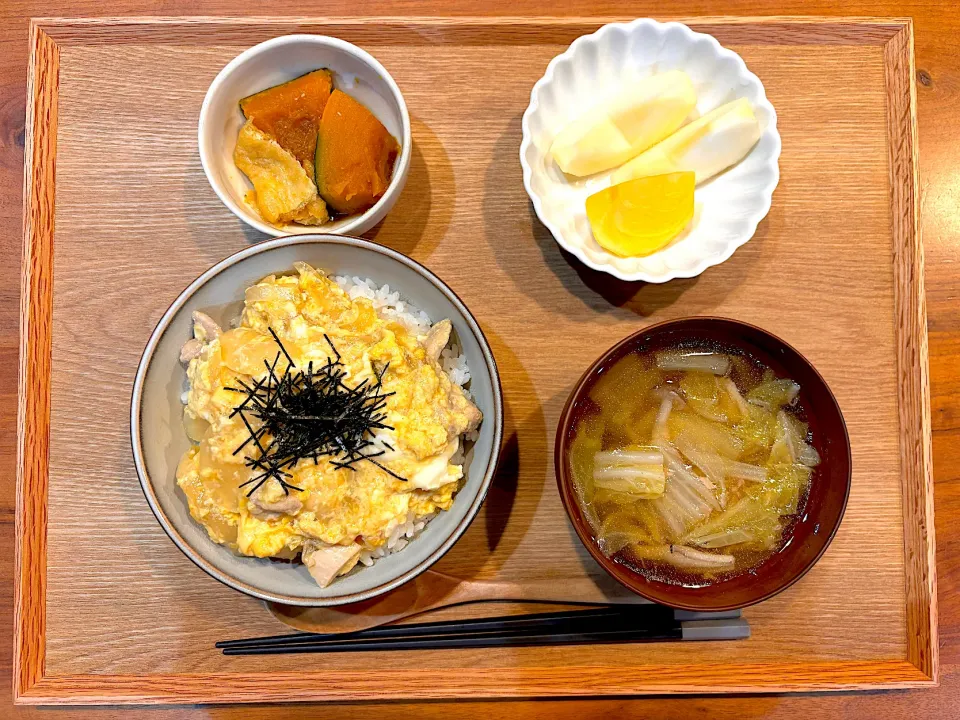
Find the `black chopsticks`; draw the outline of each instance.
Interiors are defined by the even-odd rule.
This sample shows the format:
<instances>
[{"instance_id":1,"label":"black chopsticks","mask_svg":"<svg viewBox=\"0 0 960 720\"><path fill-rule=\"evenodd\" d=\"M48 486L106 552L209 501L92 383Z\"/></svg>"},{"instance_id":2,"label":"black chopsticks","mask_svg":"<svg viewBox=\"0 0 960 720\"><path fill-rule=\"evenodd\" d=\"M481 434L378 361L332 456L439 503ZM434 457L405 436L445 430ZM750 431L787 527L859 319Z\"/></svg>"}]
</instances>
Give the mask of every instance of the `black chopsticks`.
<instances>
[{"instance_id":1,"label":"black chopsticks","mask_svg":"<svg viewBox=\"0 0 960 720\"><path fill-rule=\"evenodd\" d=\"M574 621L585 628L590 620L614 619L622 614L624 610L615 606L600 606L589 610L547 612L543 613L485 618L470 620L457 620L381 626L355 632L319 634L307 633L218 642L215 647L222 649L245 647L262 647L280 644L289 646L363 639L407 638L422 636L446 636L467 633L516 632L535 629L558 629L567 627ZM669 622L673 617L672 612L665 608L658 608L647 616L652 621Z\"/></svg>"},{"instance_id":2,"label":"black chopsticks","mask_svg":"<svg viewBox=\"0 0 960 720\"><path fill-rule=\"evenodd\" d=\"M584 610L550 612L524 615L384 626L348 633L307 633L217 642L216 646L226 655L349 652L392 650L542 646L552 645L728 639L749 638L749 626L736 614L709 616L683 614L661 606L628 604L599 606Z\"/></svg>"}]
</instances>

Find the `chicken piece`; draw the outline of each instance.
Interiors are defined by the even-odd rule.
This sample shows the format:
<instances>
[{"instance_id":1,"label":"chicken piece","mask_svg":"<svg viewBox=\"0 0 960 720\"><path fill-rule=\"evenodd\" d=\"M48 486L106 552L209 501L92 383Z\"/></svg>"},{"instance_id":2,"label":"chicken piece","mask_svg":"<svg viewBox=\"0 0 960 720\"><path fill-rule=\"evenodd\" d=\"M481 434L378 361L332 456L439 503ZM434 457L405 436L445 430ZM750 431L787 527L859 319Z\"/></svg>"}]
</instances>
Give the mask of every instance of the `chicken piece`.
<instances>
[{"instance_id":1,"label":"chicken piece","mask_svg":"<svg viewBox=\"0 0 960 720\"><path fill-rule=\"evenodd\" d=\"M482 420L482 413L479 409L461 390L460 392L450 392L448 403L450 411L450 420L447 428L450 435L454 436L471 432L479 426Z\"/></svg>"},{"instance_id":2,"label":"chicken piece","mask_svg":"<svg viewBox=\"0 0 960 720\"><path fill-rule=\"evenodd\" d=\"M452 329L452 322L448 319L444 319L433 325L423 342L424 348L428 357L435 361L439 360L442 351L446 346L449 340Z\"/></svg>"},{"instance_id":3,"label":"chicken piece","mask_svg":"<svg viewBox=\"0 0 960 720\"><path fill-rule=\"evenodd\" d=\"M297 496L292 494L287 494L274 501L263 500L263 486L258 491L248 498L248 507L250 514L259 519L264 520L273 519L283 514L294 515L302 509L303 504Z\"/></svg>"},{"instance_id":4,"label":"chicken piece","mask_svg":"<svg viewBox=\"0 0 960 720\"><path fill-rule=\"evenodd\" d=\"M466 402L464 409L463 409L467 424L464 432L471 432L477 429L482 420L482 413L477 406L467 399Z\"/></svg>"},{"instance_id":5,"label":"chicken piece","mask_svg":"<svg viewBox=\"0 0 960 720\"><path fill-rule=\"evenodd\" d=\"M194 337L202 343L208 342L219 337L222 331L219 325L208 315L200 311L194 311L192 315L194 326Z\"/></svg>"},{"instance_id":6,"label":"chicken piece","mask_svg":"<svg viewBox=\"0 0 960 720\"><path fill-rule=\"evenodd\" d=\"M203 344L196 338L191 338L185 342L181 349L179 358L181 363L188 364L190 361L199 356L203 349Z\"/></svg>"},{"instance_id":7,"label":"chicken piece","mask_svg":"<svg viewBox=\"0 0 960 720\"><path fill-rule=\"evenodd\" d=\"M192 315L194 337L185 342L181 349L180 356L180 362L186 364L201 354L206 344L219 337L222 331L218 324L206 314L200 311L194 311Z\"/></svg>"},{"instance_id":8,"label":"chicken piece","mask_svg":"<svg viewBox=\"0 0 960 720\"><path fill-rule=\"evenodd\" d=\"M320 587L325 587L331 583L335 577L346 574L357 564L362 548L356 544L345 546L338 545L334 546L320 544L315 541L309 540L303 545L302 560L308 570Z\"/></svg>"}]
</instances>

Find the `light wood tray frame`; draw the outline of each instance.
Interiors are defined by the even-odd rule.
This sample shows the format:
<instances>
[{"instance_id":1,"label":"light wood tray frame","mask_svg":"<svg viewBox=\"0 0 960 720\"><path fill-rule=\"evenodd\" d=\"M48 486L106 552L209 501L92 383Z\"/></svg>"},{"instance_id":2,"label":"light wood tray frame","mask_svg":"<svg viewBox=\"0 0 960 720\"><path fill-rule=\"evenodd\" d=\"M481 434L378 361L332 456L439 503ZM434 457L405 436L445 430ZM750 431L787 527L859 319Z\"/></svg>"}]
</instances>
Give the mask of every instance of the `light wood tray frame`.
<instances>
[{"instance_id":1,"label":"light wood tray frame","mask_svg":"<svg viewBox=\"0 0 960 720\"><path fill-rule=\"evenodd\" d=\"M409 92L412 113L431 116L436 135L420 122L421 167L410 178L466 183L490 161L455 146L456 127L427 112L423 95L398 57L413 52L429 64L430 54L462 44L464 63L436 93L470 92L468 74L481 72L480 52L489 45L488 64L505 51L530 63L505 71L501 80L523 86L502 91L514 117L523 111L525 94L552 55L574 38L603 24L599 20L509 19L130 18L37 20L31 24L26 146L18 466L14 686L19 703L189 703L667 693L780 692L910 687L937 684L938 654L929 396L922 248L918 223L917 135L912 23L902 19L698 18L687 22L741 52L764 82L779 113L784 138L783 179L759 236L724 265L695 280L632 292L572 268L528 215L514 152L520 140L516 122L508 127L507 150L493 159L508 182L492 190L521 234L490 240L509 244L490 266L492 308L482 307L483 289L469 289L469 277L433 247L403 236L403 203L376 236L430 263L459 289L481 321L498 307L516 312L517 321L500 320L493 340L519 441L504 471L520 475L515 517L542 528L544 516L562 523L545 461L533 481L544 495L528 509L520 499L529 479L527 448L549 457L552 423L575 376L604 347L648 318L713 311L759 320L813 357L840 397L854 436L855 491L840 535L817 569L783 596L747 611L756 637L735 647L666 648L502 653L498 662L465 652L411 658L379 655L379 668L359 660L308 671L262 671L262 664L222 658L211 649L213 640L262 631L263 609L221 587L176 554L138 502L132 463L125 466L123 491L165 572L181 573L203 590L167 612L184 614L209 599L237 613L234 625L213 623L207 636L175 636L176 615L160 636L138 634L122 623L114 629L131 637L109 657L93 646L104 622L56 552L74 540L71 510L57 499L71 481L57 459L71 427L57 408L71 409L62 372L83 372L58 365L56 329L72 304L56 300L82 280L71 265L82 211L74 183L79 110L65 104L81 102L82 58L124 57L166 45L182 48L184 66L212 74L237 51L269 37L292 32L322 32L371 46ZM788 245L796 257L809 242L822 242L819 294L837 291L832 324L891 340L878 350L876 387L886 389L891 411L874 428L864 425L848 385L863 382L861 370L843 371L834 355L858 352L857 331L850 334L850 347L822 348L808 337L817 322L754 307L784 303L768 277L769 298L747 300L735 293L709 304L734 282L755 282L735 272L739 262L764 270L765 253ZM879 174L854 169L853 177L875 181L850 192L880 209L876 234L867 221L837 241L809 236L819 219L797 229L815 203L805 196L804 173L824 172L819 182L855 212L856 201L830 175L832 153L846 152L842 134L819 157L796 127L842 107L851 98L865 108L862 124L838 116L838 132L851 133ZM561 288L551 298L558 326L576 313L586 344L561 374L514 342L530 324L529 304L502 267L523 261L532 281ZM413 230L481 264L486 259L482 224L458 247L450 236L468 229L476 208L467 192L427 213L427 221ZM242 246L245 235L205 186L193 148L186 174L203 200L200 209L234 234L217 252ZM826 55L834 58L839 87L809 79L822 98L794 99L786 82ZM884 589L862 586L853 539L895 536L877 552L876 568ZM883 475L865 472L874 453L893 462L891 501L874 504L858 491ZM193 266L157 287L153 320L196 270ZM194 119L200 99L187 78L184 111ZM150 327L142 327L123 358L134 361ZM883 264L878 287L864 287L874 260ZM129 386L108 384L118 413ZM856 576L847 587L832 571L840 561ZM560 554L576 546L566 534L550 538ZM843 317L843 310L873 305L876 313ZM177 127L178 142L190 143L189 122ZM784 277L810 270L786 261ZM122 417L112 441L118 449L124 442ZM542 417L533 432L523 423L535 411ZM815 213L825 223L834 209L822 204ZM92 320L82 313L65 319L81 324ZM469 121L497 123L477 112ZM400 661L412 674L391 671ZM576 285L578 299L563 290ZM63 159L63 179L54 170Z\"/></svg>"}]
</instances>

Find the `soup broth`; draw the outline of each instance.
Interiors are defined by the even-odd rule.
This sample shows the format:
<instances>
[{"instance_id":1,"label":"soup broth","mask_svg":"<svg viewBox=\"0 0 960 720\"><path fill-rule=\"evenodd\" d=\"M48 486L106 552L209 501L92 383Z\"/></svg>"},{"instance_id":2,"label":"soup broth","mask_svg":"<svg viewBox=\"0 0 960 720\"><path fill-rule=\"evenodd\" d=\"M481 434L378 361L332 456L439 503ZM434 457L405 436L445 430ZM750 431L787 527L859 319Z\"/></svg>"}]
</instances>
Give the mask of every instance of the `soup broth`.
<instances>
[{"instance_id":1,"label":"soup broth","mask_svg":"<svg viewBox=\"0 0 960 720\"><path fill-rule=\"evenodd\" d=\"M802 514L815 466L820 462L799 398L802 389L789 378L782 378L751 356L715 347L687 347L625 355L600 371L579 408L567 457L579 503L603 553L652 579L675 584L701 586L746 573L787 544L796 518Z\"/></svg>"}]
</instances>

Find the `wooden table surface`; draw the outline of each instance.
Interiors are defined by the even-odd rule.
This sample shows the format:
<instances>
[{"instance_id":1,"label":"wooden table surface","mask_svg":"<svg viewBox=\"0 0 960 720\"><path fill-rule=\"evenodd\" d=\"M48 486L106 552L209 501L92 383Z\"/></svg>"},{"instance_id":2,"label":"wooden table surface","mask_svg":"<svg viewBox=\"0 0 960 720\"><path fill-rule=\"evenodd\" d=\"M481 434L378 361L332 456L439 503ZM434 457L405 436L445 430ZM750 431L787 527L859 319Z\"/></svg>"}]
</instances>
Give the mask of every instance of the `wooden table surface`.
<instances>
[{"instance_id":1,"label":"wooden table surface","mask_svg":"<svg viewBox=\"0 0 960 720\"><path fill-rule=\"evenodd\" d=\"M674 15L834 14L914 17L918 79L922 221L926 253L926 282L929 319L940 607L941 687L937 690L789 696L754 696L501 702L282 707L254 706L128 710L12 708L10 674L11 646L19 264L22 224L22 180L28 19L32 17L99 15L107 8L112 15L216 15L263 14L263 4L204 0L116 0L108 6L86 0L4 0L0 5L0 189L0 252L5 260L0 266L0 447L0 670L7 680L0 685L0 717L41 717L98 719L132 716L175 718L378 718L417 714L423 718L473 717L483 714L490 718L573 718L611 716L672 718L705 717L731 718L882 717L953 718L960 713L960 462L951 445L960 432L960 374L960 315L949 306L960 290L960 174L950 170L960 155L960 14L949 0L906 3L808 2L749 3L742 0L675 0L669 7ZM549 15L562 8L565 14L613 16L656 14L663 3L574 0L562 3L527 0L488 0L481 5L467 0L395 0L384 2L329 0L323 4L272 0L271 15L478 14L538 15Z\"/></svg>"}]
</instances>

